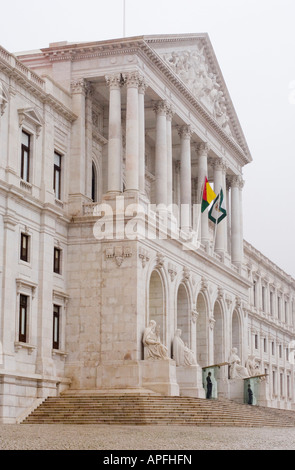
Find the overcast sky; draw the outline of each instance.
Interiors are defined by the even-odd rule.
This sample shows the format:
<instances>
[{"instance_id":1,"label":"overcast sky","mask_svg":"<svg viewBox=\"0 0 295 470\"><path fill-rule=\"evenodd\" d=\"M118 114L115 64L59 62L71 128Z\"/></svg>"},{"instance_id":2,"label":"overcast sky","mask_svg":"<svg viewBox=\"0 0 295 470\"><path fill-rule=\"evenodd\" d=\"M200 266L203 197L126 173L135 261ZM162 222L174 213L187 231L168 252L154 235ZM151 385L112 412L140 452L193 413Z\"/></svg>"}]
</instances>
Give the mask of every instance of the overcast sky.
<instances>
[{"instance_id":1,"label":"overcast sky","mask_svg":"<svg viewBox=\"0 0 295 470\"><path fill-rule=\"evenodd\" d=\"M244 238L288 273L295 277L295 134L295 0L125 0L126 9L125 36L132 36L154 34L192 33L205 32L209 35L254 161L244 168L245 184L243 194ZM66 40L70 42L93 41L123 37L123 10L124 0L51 0L9 0L1 3L1 15L0 44L11 52L36 49L47 46L51 42Z\"/></svg>"}]
</instances>

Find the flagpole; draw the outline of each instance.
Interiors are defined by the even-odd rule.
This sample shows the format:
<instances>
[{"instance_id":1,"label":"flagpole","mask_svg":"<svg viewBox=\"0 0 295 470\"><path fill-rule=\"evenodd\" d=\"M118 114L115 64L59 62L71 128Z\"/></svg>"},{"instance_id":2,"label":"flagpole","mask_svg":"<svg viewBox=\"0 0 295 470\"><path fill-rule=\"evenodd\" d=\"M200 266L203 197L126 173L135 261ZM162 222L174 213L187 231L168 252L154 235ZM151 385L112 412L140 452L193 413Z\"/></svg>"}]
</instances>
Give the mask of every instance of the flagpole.
<instances>
[{"instance_id":1,"label":"flagpole","mask_svg":"<svg viewBox=\"0 0 295 470\"><path fill-rule=\"evenodd\" d=\"M123 0L123 38L125 38L125 28L126 12L126 0Z\"/></svg>"}]
</instances>

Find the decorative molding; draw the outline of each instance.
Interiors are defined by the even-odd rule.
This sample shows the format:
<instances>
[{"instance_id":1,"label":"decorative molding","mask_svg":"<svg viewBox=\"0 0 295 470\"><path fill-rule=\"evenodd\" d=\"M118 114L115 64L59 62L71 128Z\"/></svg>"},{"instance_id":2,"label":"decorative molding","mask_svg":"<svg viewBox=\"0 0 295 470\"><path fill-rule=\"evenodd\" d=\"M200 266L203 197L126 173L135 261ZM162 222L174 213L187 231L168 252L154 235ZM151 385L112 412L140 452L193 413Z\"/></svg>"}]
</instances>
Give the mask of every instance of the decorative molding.
<instances>
[{"instance_id":1,"label":"decorative molding","mask_svg":"<svg viewBox=\"0 0 295 470\"><path fill-rule=\"evenodd\" d=\"M217 298L219 300L223 300L225 296L224 289L220 287L218 287L218 291Z\"/></svg>"},{"instance_id":2,"label":"decorative molding","mask_svg":"<svg viewBox=\"0 0 295 470\"><path fill-rule=\"evenodd\" d=\"M106 248L105 255L106 253L106 259L114 259L119 268L122 264L125 258L128 258L132 256L132 250L129 246L125 246L121 245L122 246L114 246Z\"/></svg>"},{"instance_id":3,"label":"decorative molding","mask_svg":"<svg viewBox=\"0 0 295 470\"><path fill-rule=\"evenodd\" d=\"M156 256L156 266L157 268L162 269L164 266L164 259L165 259L164 255L160 252L158 252Z\"/></svg>"},{"instance_id":4,"label":"decorative molding","mask_svg":"<svg viewBox=\"0 0 295 470\"><path fill-rule=\"evenodd\" d=\"M200 292L205 292L208 288L208 283L207 278L206 280L203 276L201 280L201 285Z\"/></svg>"},{"instance_id":5,"label":"decorative molding","mask_svg":"<svg viewBox=\"0 0 295 470\"><path fill-rule=\"evenodd\" d=\"M177 274L177 271L175 266L170 263L168 265L168 272L170 276L171 282L173 282Z\"/></svg>"},{"instance_id":6,"label":"decorative molding","mask_svg":"<svg viewBox=\"0 0 295 470\"><path fill-rule=\"evenodd\" d=\"M9 94L6 88L0 80L0 115L1 117L4 113L8 103L9 99Z\"/></svg>"},{"instance_id":7,"label":"decorative molding","mask_svg":"<svg viewBox=\"0 0 295 470\"><path fill-rule=\"evenodd\" d=\"M209 327L212 331L214 329L216 321L214 318L215 317L209 317Z\"/></svg>"},{"instance_id":8,"label":"decorative molding","mask_svg":"<svg viewBox=\"0 0 295 470\"><path fill-rule=\"evenodd\" d=\"M199 315L199 312L195 309L194 308L191 312L191 318L193 323L196 323Z\"/></svg>"},{"instance_id":9,"label":"decorative molding","mask_svg":"<svg viewBox=\"0 0 295 470\"><path fill-rule=\"evenodd\" d=\"M188 269L185 265L183 268L183 280L188 282L190 279L191 273L189 269L189 267Z\"/></svg>"},{"instance_id":10,"label":"decorative molding","mask_svg":"<svg viewBox=\"0 0 295 470\"><path fill-rule=\"evenodd\" d=\"M141 260L142 264L143 269L144 268L149 260L150 259L149 254L148 252L142 249L140 249L139 255L138 255Z\"/></svg>"},{"instance_id":11,"label":"decorative molding","mask_svg":"<svg viewBox=\"0 0 295 470\"><path fill-rule=\"evenodd\" d=\"M32 299L34 299L36 291L38 284L26 279L18 278L16 279L17 293L18 295L20 292L25 290L30 292L32 296Z\"/></svg>"},{"instance_id":12,"label":"decorative molding","mask_svg":"<svg viewBox=\"0 0 295 470\"><path fill-rule=\"evenodd\" d=\"M39 112L36 108L23 108L18 110L19 123L19 127L20 127L25 123L27 122L34 126L37 138L40 135L42 126L44 125L44 121Z\"/></svg>"}]
</instances>

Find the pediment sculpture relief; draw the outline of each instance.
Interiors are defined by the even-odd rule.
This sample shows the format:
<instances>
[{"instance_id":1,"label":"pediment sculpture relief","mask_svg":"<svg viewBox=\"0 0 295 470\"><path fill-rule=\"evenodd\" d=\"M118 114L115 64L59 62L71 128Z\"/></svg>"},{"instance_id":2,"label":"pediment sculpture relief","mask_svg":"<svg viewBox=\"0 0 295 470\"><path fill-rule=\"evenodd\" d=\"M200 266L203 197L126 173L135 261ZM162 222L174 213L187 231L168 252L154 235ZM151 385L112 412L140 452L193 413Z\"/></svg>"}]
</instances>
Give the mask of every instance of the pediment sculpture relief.
<instances>
[{"instance_id":1,"label":"pediment sculpture relief","mask_svg":"<svg viewBox=\"0 0 295 470\"><path fill-rule=\"evenodd\" d=\"M170 54L163 55L164 59L172 69L176 73L192 92L194 96L204 104L225 131L231 135L231 133L224 94L218 83L216 74L210 72L204 53L204 48L201 49L197 48L194 51L188 50L177 52L174 51Z\"/></svg>"}]
</instances>

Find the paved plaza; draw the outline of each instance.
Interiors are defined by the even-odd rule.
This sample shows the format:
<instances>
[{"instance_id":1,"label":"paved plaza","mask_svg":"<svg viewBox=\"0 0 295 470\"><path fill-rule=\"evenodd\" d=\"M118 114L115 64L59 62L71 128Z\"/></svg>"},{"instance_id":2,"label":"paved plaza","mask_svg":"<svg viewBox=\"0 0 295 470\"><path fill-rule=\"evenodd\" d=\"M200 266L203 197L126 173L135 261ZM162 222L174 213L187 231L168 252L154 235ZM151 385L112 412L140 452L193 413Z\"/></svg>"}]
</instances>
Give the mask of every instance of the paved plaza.
<instances>
[{"instance_id":1,"label":"paved plaza","mask_svg":"<svg viewBox=\"0 0 295 470\"><path fill-rule=\"evenodd\" d=\"M0 450L7 450L173 450L177 451L186 450L295 450L295 428L247 428L225 427L163 426L81 425L0 425Z\"/></svg>"}]
</instances>

